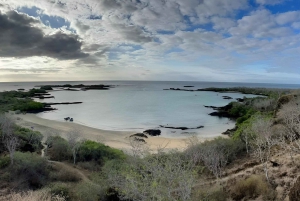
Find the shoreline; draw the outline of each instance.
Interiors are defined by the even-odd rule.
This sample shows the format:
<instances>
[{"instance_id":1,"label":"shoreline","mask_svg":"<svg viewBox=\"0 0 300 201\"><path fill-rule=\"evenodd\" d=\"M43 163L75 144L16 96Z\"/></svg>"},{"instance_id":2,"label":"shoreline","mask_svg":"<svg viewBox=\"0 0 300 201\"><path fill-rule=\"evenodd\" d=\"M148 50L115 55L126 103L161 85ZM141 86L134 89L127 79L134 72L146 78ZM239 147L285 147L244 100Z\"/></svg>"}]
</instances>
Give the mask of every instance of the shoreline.
<instances>
[{"instance_id":1,"label":"shoreline","mask_svg":"<svg viewBox=\"0 0 300 201\"><path fill-rule=\"evenodd\" d=\"M80 130L80 139L85 139L94 141L99 142L111 147L122 150L125 152L130 152L131 148L130 141L130 136L137 133L136 131L120 131L104 130L90 127L80 124L68 122L63 122L52 120L44 119L39 117L35 114L15 114L10 116L15 119L16 124L22 127L29 128L33 127L35 131L39 131L44 137L43 141L45 141L48 136L54 135L58 135L64 138L67 138L67 132L73 129ZM149 147L150 151L154 151L163 148L166 150L178 149L179 150L184 150L187 146L190 138L170 138L162 137L158 136L154 137L148 135L147 134L148 138L143 138L146 142L145 147ZM199 138L198 136L198 140L202 142L208 140L214 139L216 137Z\"/></svg>"}]
</instances>

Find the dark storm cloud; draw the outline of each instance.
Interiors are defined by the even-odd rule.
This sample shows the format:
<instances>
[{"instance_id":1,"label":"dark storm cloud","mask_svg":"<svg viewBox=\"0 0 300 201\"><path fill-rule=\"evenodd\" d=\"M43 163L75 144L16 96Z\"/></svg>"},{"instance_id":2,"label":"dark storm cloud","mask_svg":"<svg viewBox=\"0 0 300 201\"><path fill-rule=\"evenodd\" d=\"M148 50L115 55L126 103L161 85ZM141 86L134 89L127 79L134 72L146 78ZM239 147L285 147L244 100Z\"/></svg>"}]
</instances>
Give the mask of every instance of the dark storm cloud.
<instances>
[{"instance_id":1,"label":"dark storm cloud","mask_svg":"<svg viewBox=\"0 0 300 201\"><path fill-rule=\"evenodd\" d=\"M81 51L82 44L77 35L61 33L61 32L51 35L44 35L43 31L40 28L33 26L41 22L24 14L21 14L15 11L10 11L5 14L0 14L0 57L21 57L42 56L46 56L62 60L73 59L78 59L87 57L89 55Z\"/></svg>"}]
</instances>

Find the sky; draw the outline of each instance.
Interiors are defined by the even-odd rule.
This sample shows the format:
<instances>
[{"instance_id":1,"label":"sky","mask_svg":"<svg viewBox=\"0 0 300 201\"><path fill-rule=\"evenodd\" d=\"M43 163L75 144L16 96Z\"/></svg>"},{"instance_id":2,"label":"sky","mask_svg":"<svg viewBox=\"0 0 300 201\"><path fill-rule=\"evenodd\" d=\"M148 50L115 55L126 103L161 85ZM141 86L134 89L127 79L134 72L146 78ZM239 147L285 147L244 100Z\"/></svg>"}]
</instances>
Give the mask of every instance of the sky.
<instances>
[{"instance_id":1,"label":"sky","mask_svg":"<svg viewBox=\"0 0 300 201\"><path fill-rule=\"evenodd\" d=\"M300 0L295 0L0 0L0 82L37 81L118 80L155 80L178 81L209 81L232 82L285 83L291 83L300 84Z\"/></svg>"}]
</instances>

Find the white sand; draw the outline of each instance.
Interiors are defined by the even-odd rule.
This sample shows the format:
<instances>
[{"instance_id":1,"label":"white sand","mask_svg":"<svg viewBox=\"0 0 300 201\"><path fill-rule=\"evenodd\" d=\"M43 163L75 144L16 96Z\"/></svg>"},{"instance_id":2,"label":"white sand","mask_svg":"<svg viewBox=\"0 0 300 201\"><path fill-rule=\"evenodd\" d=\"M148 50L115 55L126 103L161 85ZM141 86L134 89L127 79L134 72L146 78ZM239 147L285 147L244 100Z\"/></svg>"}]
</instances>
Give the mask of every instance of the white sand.
<instances>
[{"instance_id":1,"label":"white sand","mask_svg":"<svg viewBox=\"0 0 300 201\"><path fill-rule=\"evenodd\" d=\"M17 125L28 128L34 127L34 130L41 132L45 136L44 140L50 135L59 135L65 138L67 137L67 132L73 129L80 130L80 138L85 139L91 140L103 143L109 146L126 151L128 151L131 149L130 140L130 135L135 134L135 132L125 131L113 131L97 129L74 123L70 122L62 122L51 120L44 119L37 116L33 114L21 114L17 115L12 115L16 121ZM148 138L144 138L151 151L160 148L164 148L168 150L173 149L177 149L182 150L187 147L188 138L179 139L159 137L153 137L148 135ZM210 138L201 139L202 142L206 139L212 139Z\"/></svg>"}]
</instances>

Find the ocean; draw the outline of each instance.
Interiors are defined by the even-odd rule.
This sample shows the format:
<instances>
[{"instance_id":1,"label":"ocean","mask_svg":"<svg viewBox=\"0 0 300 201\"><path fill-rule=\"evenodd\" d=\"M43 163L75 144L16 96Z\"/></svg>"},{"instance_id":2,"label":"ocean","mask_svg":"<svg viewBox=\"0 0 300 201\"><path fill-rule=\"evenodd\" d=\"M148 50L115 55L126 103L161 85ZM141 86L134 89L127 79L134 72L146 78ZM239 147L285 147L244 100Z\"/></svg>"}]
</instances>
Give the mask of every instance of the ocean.
<instances>
[{"instance_id":1,"label":"ocean","mask_svg":"<svg viewBox=\"0 0 300 201\"><path fill-rule=\"evenodd\" d=\"M200 137L213 137L221 135L222 132L234 127L235 122L227 118L211 117L208 114L214 111L203 106L224 106L233 100L224 100L221 96L229 96L235 99L245 97L254 97L254 95L245 95L238 93L197 92L175 91L167 91L162 89L175 88L183 88L187 85L195 86L188 89L194 89L210 87L234 87L238 86L251 87L282 88L300 88L300 85L237 83L203 82L180 82L146 81L89 81L67 82L48 82L0 83L0 91L9 90L16 90L20 88L29 89L39 85L55 84L59 85L64 84L102 84L117 85L109 90L69 91L54 91L50 93L56 98L52 99L36 100L43 102L83 102L82 104L72 105L54 105L58 110L36 114L42 118L59 121L64 121L63 117L72 117L75 123L106 130L125 131L141 132L147 129L155 129L157 128L162 130L162 136L167 137L181 138L196 135ZM184 127L195 128L201 126L205 128L197 129L180 130L168 129L161 129L160 125L176 127Z\"/></svg>"}]
</instances>

